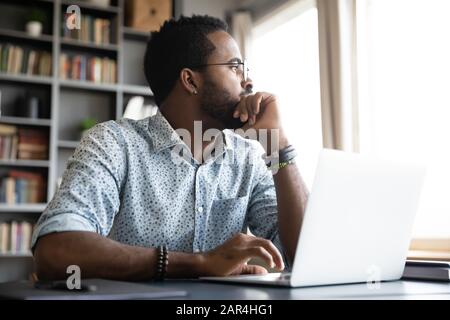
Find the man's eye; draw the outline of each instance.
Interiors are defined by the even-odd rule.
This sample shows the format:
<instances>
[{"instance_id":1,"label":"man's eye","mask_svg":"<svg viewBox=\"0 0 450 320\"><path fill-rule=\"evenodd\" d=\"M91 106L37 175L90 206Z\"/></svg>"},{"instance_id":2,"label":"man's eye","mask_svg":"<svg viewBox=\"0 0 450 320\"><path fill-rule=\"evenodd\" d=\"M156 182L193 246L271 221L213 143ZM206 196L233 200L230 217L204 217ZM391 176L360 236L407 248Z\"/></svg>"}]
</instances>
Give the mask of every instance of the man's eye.
<instances>
[{"instance_id":1,"label":"man's eye","mask_svg":"<svg viewBox=\"0 0 450 320\"><path fill-rule=\"evenodd\" d=\"M233 71L237 71L239 67L239 65L232 65L231 67Z\"/></svg>"}]
</instances>

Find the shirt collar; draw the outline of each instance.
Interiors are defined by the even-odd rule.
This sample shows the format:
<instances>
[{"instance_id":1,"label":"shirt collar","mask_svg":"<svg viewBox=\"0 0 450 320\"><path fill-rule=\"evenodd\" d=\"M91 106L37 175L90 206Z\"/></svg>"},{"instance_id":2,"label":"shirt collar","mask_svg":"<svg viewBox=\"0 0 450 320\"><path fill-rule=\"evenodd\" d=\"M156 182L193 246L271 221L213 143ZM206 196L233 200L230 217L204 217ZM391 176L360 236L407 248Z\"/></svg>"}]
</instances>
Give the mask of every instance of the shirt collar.
<instances>
[{"instance_id":1,"label":"shirt collar","mask_svg":"<svg viewBox=\"0 0 450 320\"><path fill-rule=\"evenodd\" d=\"M153 146L155 152L158 152L164 149L177 144L183 143L180 137L176 132L171 126L164 116L161 114L159 108L153 116L149 117L149 134L151 138Z\"/></svg>"},{"instance_id":2,"label":"shirt collar","mask_svg":"<svg viewBox=\"0 0 450 320\"><path fill-rule=\"evenodd\" d=\"M178 134L172 127L167 120L158 109L156 113L153 116L149 117L149 134L151 138L153 146L155 152L158 152L169 147L176 145L181 144L185 145L183 141ZM216 148L219 148L216 150L221 150L223 143L224 147L223 150L228 150L232 151L232 145L230 139L228 130L221 130L222 139L217 140Z\"/></svg>"}]
</instances>

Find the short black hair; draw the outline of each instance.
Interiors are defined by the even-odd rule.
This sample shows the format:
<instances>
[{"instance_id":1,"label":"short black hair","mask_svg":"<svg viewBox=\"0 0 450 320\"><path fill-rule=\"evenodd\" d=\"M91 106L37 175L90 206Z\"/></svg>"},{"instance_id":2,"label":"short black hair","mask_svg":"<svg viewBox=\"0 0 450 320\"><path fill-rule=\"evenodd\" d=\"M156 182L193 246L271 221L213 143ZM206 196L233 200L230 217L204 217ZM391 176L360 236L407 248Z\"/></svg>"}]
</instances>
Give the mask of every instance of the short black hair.
<instances>
[{"instance_id":1,"label":"short black hair","mask_svg":"<svg viewBox=\"0 0 450 320\"><path fill-rule=\"evenodd\" d=\"M211 41L207 38L207 34L217 31L223 31L228 32L228 25L223 20L206 15L194 15L190 17L181 16L178 20L174 19L170 19L163 24L159 31L152 32L148 42L144 58L144 70L146 78L154 95L155 101L158 106L164 101L172 90L179 76L180 71L184 68L205 64L210 54L214 51L215 47Z\"/></svg>"}]
</instances>

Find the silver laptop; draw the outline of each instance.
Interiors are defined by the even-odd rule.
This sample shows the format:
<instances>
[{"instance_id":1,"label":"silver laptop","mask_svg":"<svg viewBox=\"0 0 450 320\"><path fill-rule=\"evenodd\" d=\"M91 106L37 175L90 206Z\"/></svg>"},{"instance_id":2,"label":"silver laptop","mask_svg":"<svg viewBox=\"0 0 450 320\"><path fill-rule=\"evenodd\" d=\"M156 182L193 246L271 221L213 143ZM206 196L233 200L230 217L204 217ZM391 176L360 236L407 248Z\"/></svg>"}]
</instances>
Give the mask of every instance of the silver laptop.
<instances>
[{"instance_id":1,"label":"silver laptop","mask_svg":"<svg viewBox=\"0 0 450 320\"><path fill-rule=\"evenodd\" d=\"M222 277L201 277L206 280L273 285L293 287L396 280L401 278L410 242L413 224L425 175L425 168L421 166L372 158L353 153L324 149L320 154L314 182L308 202L291 273L271 273L267 275L245 275Z\"/></svg>"}]
</instances>

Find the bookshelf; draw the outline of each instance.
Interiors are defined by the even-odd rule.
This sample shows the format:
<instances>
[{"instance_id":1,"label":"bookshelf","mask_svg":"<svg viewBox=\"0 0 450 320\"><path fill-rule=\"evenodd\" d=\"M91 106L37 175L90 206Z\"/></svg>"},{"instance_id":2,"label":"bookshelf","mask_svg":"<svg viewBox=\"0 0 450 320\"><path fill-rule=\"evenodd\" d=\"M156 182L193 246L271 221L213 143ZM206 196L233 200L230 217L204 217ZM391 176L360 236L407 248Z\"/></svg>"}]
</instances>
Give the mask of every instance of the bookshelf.
<instances>
[{"instance_id":1,"label":"bookshelf","mask_svg":"<svg viewBox=\"0 0 450 320\"><path fill-rule=\"evenodd\" d=\"M0 258L32 258L32 256L31 252L25 252L23 253L4 253L0 254Z\"/></svg>"},{"instance_id":2,"label":"bookshelf","mask_svg":"<svg viewBox=\"0 0 450 320\"><path fill-rule=\"evenodd\" d=\"M48 131L48 158L44 160L0 159L0 174L4 174L10 170L19 170L42 174L46 183L44 203L0 203L0 223L14 220L35 223L56 191L58 181L65 169L67 160L78 145L81 136L80 123L85 117L91 117L100 122L121 118L125 107L130 98L136 95L144 96L147 101L152 100L152 93L146 82L143 70L143 56L149 34L124 26L125 0L110 0L110 6L104 7L97 6L89 2L69 0L0 0L0 44L11 44L27 50L45 51L51 53L51 74L47 76L32 74L0 72L1 110L0 125L6 125ZM102 83L87 80L61 79L61 71L60 58L62 54L85 56L87 64L90 57L107 58L115 62L115 82ZM90 16L92 20L107 20L107 43L74 39L63 33L63 21L66 8L71 4L79 5L82 15ZM18 278L18 271L30 262L21 262L32 258L31 253L0 253L0 282ZM24 27L24 19L30 6L36 7L47 15L43 28L43 34L38 37L28 35ZM34 118L18 115L18 99L30 93L40 99L40 114L38 118ZM12 261L22 264L12 270Z\"/></svg>"}]
</instances>

